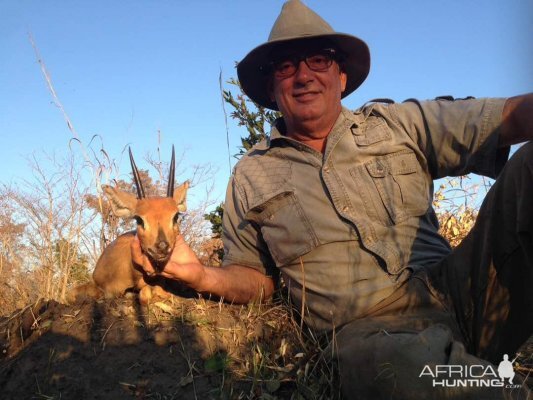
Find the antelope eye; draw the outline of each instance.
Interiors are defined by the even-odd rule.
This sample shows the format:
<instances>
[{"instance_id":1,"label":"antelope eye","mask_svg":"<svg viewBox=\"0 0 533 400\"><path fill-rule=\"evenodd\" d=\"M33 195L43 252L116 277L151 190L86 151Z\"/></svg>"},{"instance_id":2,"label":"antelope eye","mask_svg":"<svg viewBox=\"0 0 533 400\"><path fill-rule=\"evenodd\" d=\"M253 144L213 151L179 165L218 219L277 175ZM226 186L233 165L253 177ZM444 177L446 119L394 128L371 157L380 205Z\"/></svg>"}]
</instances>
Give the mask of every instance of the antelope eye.
<instances>
[{"instance_id":1,"label":"antelope eye","mask_svg":"<svg viewBox=\"0 0 533 400\"><path fill-rule=\"evenodd\" d=\"M142 218L138 216L134 216L133 219L136 221L137 225L138 226L144 228L144 222Z\"/></svg>"},{"instance_id":2,"label":"antelope eye","mask_svg":"<svg viewBox=\"0 0 533 400\"><path fill-rule=\"evenodd\" d=\"M179 220L180 214L178 211L174 216L173 219L173 223L174 225L178 224Z\"/></svg>"}]
</instances>

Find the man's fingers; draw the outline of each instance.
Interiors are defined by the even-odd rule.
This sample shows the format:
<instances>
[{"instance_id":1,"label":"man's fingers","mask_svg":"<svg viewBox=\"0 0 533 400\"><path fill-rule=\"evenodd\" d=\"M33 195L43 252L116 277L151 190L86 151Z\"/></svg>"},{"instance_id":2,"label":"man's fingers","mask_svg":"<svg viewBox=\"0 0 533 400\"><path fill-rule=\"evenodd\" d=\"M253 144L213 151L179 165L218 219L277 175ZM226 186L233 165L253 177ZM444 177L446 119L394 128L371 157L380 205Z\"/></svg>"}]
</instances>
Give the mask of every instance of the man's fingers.
<instances>
[{"instance_id":1,"label":"man's fingers","mask_svg":"<svg viewBox=\"0 0 533 400\"><path fill-rule=\"evenodd\" d=\"M195 253L190 248L185 241L183 236L179 235L177 239L174 249L171 256L171 261L172 261L178 264L184 264L195 263L199 262L197 258Z\"/></svg>"},{"instance_id":2,"label":"man's fingers","mask_svg":"<svg viewBox=\"0 0 533 400\"><path fill-rule=\"evenodd\" d=\"M150 262L143 252L141 247L140 242L137 236L135 236L131 244L131 250L132 258L133 262L141 267L143 271L150 275L155 274L155 271Z\"/></svg>"}]
</instances>

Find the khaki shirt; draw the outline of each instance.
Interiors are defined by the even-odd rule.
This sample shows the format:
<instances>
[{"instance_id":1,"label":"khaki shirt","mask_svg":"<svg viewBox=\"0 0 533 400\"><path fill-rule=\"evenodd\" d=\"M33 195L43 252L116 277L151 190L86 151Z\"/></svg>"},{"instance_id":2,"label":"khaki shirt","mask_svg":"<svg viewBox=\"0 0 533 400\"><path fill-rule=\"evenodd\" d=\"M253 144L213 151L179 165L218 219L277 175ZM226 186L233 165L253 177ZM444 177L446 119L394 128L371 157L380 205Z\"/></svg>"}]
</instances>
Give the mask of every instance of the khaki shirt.
<instances>
[{"instance_id":1,"label":"khaki shirt","mask_svg":"<svg viewBox=\"0 0 533 400\"><path fill-rule=\"evenodd\" d=\"M278 120L272 130L270 138L254 146L236 165L228 187L223 220L224 265L237 264L251 267L270 275L279 267L297 310L304 304L306 322L317 330L329 330L361 317L371 307L391 294L409 275L411 270L438 262L451 251L449 244L438 233L438 222L432 206L433 179L472 172L495 178L507 158L508 149L498 150L498 130L504 103L503 99L464 100L410 101L400 104L373 103L353 112L343 109L328 138L324 154L283 135L284 127L283 120Z\"/></svg>"}]
</instances>

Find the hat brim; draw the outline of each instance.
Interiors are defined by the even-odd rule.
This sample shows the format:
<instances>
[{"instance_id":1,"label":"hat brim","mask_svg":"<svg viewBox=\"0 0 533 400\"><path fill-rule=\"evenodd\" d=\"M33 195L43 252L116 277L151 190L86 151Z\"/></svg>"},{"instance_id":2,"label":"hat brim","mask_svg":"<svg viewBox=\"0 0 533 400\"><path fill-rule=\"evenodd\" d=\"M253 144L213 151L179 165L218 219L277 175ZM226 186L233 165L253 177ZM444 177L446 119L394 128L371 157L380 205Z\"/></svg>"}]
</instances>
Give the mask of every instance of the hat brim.
<instances>
[{"instance_id":1,"label":"hat brim","mask_svg":"<svg viewBox=\"0 0 533 400\"><path fill-rule=\"evenodd\" d=\"M345 58L343 61L344 71L347 75L347 83L345 91L342 94L342 98L346 97L359 87L364 81L368 75L370 68L370 53L368 47L365 42L354 36L341 33L334 33L330 34L315 35L307 37L300 36L276 41L270 41L257 47L248 53L242 61L238 63L237 68L238 79L245 94L256 103L264 107L274 110L278 110L276 103L271 101L267 88L268 81L269 77L260 69L269 63L272 49L282 43L288 43L292 41L308 41L320 39L328 39L344 54Z\"/></svg>"}]
</instances>

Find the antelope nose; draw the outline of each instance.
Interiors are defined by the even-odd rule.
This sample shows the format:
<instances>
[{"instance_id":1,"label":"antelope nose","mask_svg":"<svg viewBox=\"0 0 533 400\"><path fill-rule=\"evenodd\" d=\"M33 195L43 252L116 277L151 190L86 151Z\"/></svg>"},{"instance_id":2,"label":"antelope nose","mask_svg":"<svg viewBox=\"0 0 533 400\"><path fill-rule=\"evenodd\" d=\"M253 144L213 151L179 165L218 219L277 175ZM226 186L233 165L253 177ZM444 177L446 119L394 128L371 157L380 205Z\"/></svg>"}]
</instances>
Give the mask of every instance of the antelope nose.
<instances>
[{"instance_id":1,"label":"antelope nose","mask_svg":"<svg viewBox=\"0 0 533 400\"><path fill-rule=\"evenodd\" d=\"M165 241L161 241L157 244L157 248L159 252L163 253L167 253L170 251L170 247L168 242Z\"/></svg>"}]
</instances>

